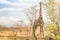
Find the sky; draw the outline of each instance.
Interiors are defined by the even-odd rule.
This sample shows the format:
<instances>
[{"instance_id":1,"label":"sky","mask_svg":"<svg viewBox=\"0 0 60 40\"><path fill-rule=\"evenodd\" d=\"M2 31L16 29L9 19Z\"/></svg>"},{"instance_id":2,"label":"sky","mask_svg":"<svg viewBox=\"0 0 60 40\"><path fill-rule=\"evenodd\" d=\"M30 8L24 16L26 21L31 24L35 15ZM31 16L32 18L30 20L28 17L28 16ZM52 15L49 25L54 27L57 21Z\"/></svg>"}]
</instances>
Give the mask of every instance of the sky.
<instances>
[{"instance_id":1,"label":"sky","mask_svg":"<svg viewBox=\"0 0 60 40\"><path fill-rule=\"evenodd\" d=\"M0 0L0 24L9 26L12 25L18 21L22 21L22 19L27 26L29 24L29 20L27 18L26 13L25 15L24 10L32 6L36 5L38 7L39 6L39 2L42 0ZM44 15L45 15L45 14L44 13ZM46 21L46 18L45 19Z\"/></svg>"}]
</instances>

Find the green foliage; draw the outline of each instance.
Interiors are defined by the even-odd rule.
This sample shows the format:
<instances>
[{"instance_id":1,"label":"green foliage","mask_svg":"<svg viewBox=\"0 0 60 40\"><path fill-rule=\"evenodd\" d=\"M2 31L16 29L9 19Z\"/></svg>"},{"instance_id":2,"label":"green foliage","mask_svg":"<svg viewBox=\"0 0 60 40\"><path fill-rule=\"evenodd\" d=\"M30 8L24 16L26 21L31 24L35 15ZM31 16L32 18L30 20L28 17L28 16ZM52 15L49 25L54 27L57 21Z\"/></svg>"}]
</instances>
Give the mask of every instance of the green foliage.
<instances>
[{"instance_id":1,"label":"green foliage","mask_svg":"<svg viewBox=\"0 0 60 40\"><path fill-rule=\"evenodd\" d=\"M60 35L57 35L56 38L58 40L60 40Z\"/></svg>"},{"instance_id":2,"label":"green foliage","mask_svg":"<svg viewBox=\"0 0 60 40\"><path fill-rule=\"evenodd\" d=\"M56 34L57 34L58 30L58 27L56 23L52 23L48 26L50 26L49 29L50 27L50 32Z\"/></svg>"}]
</instances>

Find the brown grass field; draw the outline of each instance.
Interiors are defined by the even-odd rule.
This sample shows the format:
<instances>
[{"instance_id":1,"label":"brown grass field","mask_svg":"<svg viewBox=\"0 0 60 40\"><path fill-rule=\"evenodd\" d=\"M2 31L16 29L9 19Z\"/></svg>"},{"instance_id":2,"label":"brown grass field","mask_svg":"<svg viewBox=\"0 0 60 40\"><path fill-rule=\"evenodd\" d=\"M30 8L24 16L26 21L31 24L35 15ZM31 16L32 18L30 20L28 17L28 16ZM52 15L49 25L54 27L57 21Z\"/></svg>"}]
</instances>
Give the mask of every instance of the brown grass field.
<instances>
[{"instance_id":1,"label":"brown grass field","mask_svg":"<svg viewBox=\"0 0 60 40\"><path fill-rule=\"evenodd\" d=\"M31 37L0 37L0 40L35 40Z\"/></svg>"},{"instance_id":2,"label":"brown grass field","mask_svg":"<svg viewBox=\"0 0 60 40\"><path fill-rule=\"evenodd\" d=\"M33 36L32 38L32 33L30 29L29 27L29 30L25 28L22 28L22 27L18 29L19 28L6 28L2 27L4 28L0 28L0 40L34 40ZM22 31L22 29L23 29L23 30Z\"/></svg>"}]
</instances>

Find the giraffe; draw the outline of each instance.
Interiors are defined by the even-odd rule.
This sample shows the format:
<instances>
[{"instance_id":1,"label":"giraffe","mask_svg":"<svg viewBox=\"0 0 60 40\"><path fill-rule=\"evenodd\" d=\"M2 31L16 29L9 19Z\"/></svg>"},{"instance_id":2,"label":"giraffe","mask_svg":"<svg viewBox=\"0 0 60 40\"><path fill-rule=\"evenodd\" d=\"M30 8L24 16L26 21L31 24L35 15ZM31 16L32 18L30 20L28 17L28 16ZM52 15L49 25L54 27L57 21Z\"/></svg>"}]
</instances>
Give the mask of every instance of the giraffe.
<instances>
[{"instance_id":1,"label":"giraffe","mask_svg":"<svg viewBox=\"0 0 60 40\"><path fill-rule=\"evenodd\" d=\"M42 11L42 2L40 2L40 9L39 18L38 19L34 21L33 28L33 34L35 39L37 40L37 37L35 35L35 31L39 26L40 28L40 33L42 36L43 30L43 22Z\"/></svg>"}]
</instances>

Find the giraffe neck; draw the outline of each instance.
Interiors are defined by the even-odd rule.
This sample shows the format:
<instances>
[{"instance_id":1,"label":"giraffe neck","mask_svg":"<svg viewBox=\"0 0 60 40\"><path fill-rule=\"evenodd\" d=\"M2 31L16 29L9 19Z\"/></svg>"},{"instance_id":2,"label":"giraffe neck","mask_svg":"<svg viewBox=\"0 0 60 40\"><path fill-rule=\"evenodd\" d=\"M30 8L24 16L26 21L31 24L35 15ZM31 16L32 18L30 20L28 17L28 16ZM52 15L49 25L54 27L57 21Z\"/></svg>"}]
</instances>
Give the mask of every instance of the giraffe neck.
<instances>
[{"instance_id":1,"label":"giraffe neck","mask_svg":"<svg viewBox=\"0 0 60 40\"><path fill-rule=\"evenodd\" d=\"M42 17L42 2L40 2L40 10L39 17L40 21L43 20Z\"/></svg>"}]
</instances>

